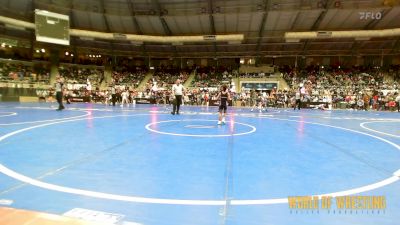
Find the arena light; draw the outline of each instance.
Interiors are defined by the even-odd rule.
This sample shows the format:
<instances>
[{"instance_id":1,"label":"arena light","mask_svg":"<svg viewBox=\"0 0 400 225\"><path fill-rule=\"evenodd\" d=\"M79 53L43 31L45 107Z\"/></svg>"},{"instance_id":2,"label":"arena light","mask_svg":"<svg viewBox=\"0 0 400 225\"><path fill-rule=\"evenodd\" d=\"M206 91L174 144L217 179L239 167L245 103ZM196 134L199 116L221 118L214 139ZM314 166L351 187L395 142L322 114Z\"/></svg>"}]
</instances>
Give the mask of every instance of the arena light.
<instances>
[{"instance_id":1,"label":"arena light","mask_svg":"<svg viewBox=\"0 0 400 225\"><path fill-rule=\"evenodd\" d=\"M205 41L215 41L216 39L216 35L204 35L203 38Z\"/></svg>"},{"instance_id":2,"label":"arena light","mask_svg":"<svg viewBox=\"0 0 400 225\"><path fill-rule=\"evenodd\" d=\"M79 39L86 41L94 41L94 38L88 37L79 37Z\"/></svg>"},{"instance_id":3,"label":"arena light","mask_svg":"<svg viewBox=\"0 0 400 225\"><path fill-rule=\"evenodd\" d=\"M392 28L394 29L371 30L361 30L339 31L326 31L322 32L320 31L298 32L285 32L284 36L286 40L299 39L319 39L342 38L353 38L362 39L378 37L387 37L400 36L400 28Z\"/></svg>"},{"instance_id":4,"label":"arena light","mask_svg":"<svg viewBox=\"0 0 400 225\"><path fill-rule=\"evenodd\" d=\"M114 39L119 40L126 40L127 38L126 34L117 33L113 33L113 35Z\"/></svg>"},{"instance_id":5,"label":"arena light","mask_svg":"<svg viewBox=\"0 0 400 225\"><path fill-rule=\"evenodd\" d=\"M288 43L296 43L300 42L300 39L286 39L285 41Z\"/></svg>"},{"instance_id":6,"label":"arena light","mask_svg":"<svg viewBox=\"0 0 400 225\"><path fill-rule=\"evenodd\" d=\"M41 50L42 53L45 53L46 51L43 47Z\"/></svg>"},{"instance_id":7,"label":"arena light","mask_svg":"<svg viewBox=\"0 0 400 225\"><path fill-rule=\"evenodd\" d=\"M244 34L234 34L212 35L205 35L177 36L165 36L147 35L127 34L111 33L95 31L84 30L76 29L69 29L69 35L78 37L83 40L94 40L95 38L99 39L108 40L119 40L123 37L123 40L141 42L164 43L173 43L177 42L188 43L205 42L210 41L217 42L244 41ZM0 16L0 23L8 24L13 26L31 29L35 29L35 24L33 23L2 16Z\"/></svg>"},{"instance_id":8,"label":"arena light","mask_svg":"<svg viewBox=\"0 0 400 225\"><path fill-rule=\"evenodd\" d=\"M367 41L371 39L368 37L356 37L355 40L358 41Z\"/></svg>"},{"instance_id":9,"label":"arena light","mask_svg":"<svg viewBox=\"0 0 400 225\"><path fill-rule=\"evenodd\" d=\"M0 22L4 23L5 24L11 26L9 25L16 27L24 28L35 29L35 24L33 23L24 21L11 18L2 16L0 16Z\"/></svg>"},{"instance_id":10,"label":"arena light","mask_svg":"<svg viewBox=\"0 0 400 225\"><path fill-rule=\"evenodd\" d=\"M208 37L205 41L204 36L199 35L193 36L162 36L146 35L126 34L126 40L131 41L143 42L164 43L176 43L183 42L181 43L196 42L205 42L210 41L219 42L240 41L244 41L244 34L237 34L215 35L210 35L214 37ZM70 36L77 36L82 37L95 38L109 40L116 40L113 33L109 33L93 31L73 29L70 29Z\"/></svg>"},{"instance_id":11,"label":"arena light","mask_svg":"<svg viewBox=\"0 0 400 225\"><path fill-rule=\"evenodd\" d=\"M131 41L130 43L136 46L144 45L143 44L143 42L139 41Z\"/></svg>"},{"instance_id":12,"label":"arena light","mask_svg":"<svg viewBox=\"0 0 400 225\"><path fill-rule=\"evenodd\" d=\"M7 24L6 23L5 27L11 29L18 30L22 30L23 32L26 28L18 26Z\"/></svg>"},{"instance_id":13,"label":"arena light","mask_svg":"<svg viewBox=\"0 0 400 225\"><path fill-rule=\"evenodd\" d=\"M229 41L228 44L231 45L238 45L242 43L241 41Z\"/></svg>"},{"instance_id":14,"label":"arena light","mask_svg":"<svg viewBox=\"0 0 400 225\"><path fill-rule=\"evenodd\" d=\"M317 37L322 38L328 38L332 36L332 32L330 31L317 31Z\"/></svg>"}]
</instances>

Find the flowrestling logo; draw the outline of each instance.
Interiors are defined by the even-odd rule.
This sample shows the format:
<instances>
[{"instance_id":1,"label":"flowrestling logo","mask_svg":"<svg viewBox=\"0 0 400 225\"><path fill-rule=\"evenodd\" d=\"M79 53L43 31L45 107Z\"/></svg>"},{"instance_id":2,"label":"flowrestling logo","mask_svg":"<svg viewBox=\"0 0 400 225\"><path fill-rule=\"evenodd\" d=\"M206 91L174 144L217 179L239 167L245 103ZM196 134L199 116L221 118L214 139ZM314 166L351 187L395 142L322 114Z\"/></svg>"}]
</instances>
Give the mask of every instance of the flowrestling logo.
<instances>
[{"instance_id":1,"label":"flowrestling logo","mask_svg":"<svg viewBox=\"0 0 400 225\"><path fill-rule=\"evenodd\" d=\"M378 20L382 19L382 12L377 12L366 11L362 12L359 12L359 19L362 20Z\"/></svg>"}]
</instances>

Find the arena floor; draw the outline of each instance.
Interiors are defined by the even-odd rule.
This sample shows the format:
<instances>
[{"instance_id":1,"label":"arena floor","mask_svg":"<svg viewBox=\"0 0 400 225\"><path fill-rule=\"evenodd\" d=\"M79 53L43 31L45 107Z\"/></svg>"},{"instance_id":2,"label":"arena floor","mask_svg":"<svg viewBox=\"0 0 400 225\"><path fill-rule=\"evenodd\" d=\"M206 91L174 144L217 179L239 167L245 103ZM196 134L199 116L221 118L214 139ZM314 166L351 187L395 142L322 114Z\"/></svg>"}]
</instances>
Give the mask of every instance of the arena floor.
<instances>
[{"instance_id":1,"label":"arena floor","mask_svg":"<svg viewBox=\"0 0 400 225\"><path fill-rule=\"evenodd\" d=\"M28 104L0 103L0 206L43 212L105 222L109 224L176 225L211 225L218 224L241 225L281 225L298 224L317 225L368 224L391 225L400 220L400 112L371 112L342 110L326 111L313 110L271 109L263 113L253 112L243 108L231 108L225 126L217 126L216 108L183 106L181 115L170 115L170 109L163 106L138 105L123 108L91 104L71 104L63 111L55 111L56 105L47 103ZM320 194L343 195L386 196L386 210L295 210L288 207L287 196L320 195Z\"/></svg>"}]
</instances>

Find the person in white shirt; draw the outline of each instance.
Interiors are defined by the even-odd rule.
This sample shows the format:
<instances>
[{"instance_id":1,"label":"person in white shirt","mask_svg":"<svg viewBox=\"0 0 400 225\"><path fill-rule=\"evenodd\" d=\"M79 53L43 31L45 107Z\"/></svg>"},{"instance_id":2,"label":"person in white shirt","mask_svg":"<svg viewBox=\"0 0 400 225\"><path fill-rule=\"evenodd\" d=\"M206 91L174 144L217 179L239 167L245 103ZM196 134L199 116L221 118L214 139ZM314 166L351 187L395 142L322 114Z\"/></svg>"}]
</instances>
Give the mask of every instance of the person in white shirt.
<instances>
[{"instance_id":1,"label":"person in white shirt","mask_svg":"<svg viewBox=\"0 0 400 225\"><path fill-rule=\"evenodd\" d=\"M86 88L89 93L91 93L92 89L92 87L91 83L89 79L87 79L87 81Z\"/></svg>"},{"instance_id":2,"label":"person in white shirt","mask_svg":"<svg viewBox=\"0 0 400 225\"><path fill-rule=\"evenodd\" d=\"M125 103L126 103L129 108L129 102L128 100L129 96L129 92L130 91L126 90L122 92L121 95L122 99L121 103L121 107L123 107Z\"/></svg>"},{"instance_id":3,"label":"person in white shirt","mask_svg":"<svg viewBox=\"0 0 400 225\"><path fill-rule=\"evenodd\" d=\"M109 105L109 101L111 98L111 96L109 96L109 92L107 89L104 94L104 104L108 106Z\"/></svg>"},{"instance_id":4,"label":"person in white shirt","mask_svg":"<svg viewBox=\"0 0 400 225\"><path fill-rule=\"evenodd\" d=\"M157 82L153 82L153 84L151 90L153 92L157 92L158 91Z\"/></svg>"},{"instance_id":5,"label":"person in white shirt","mask_svg":"<svg viewBox=\"0 0 400 225\"><path fill-rule=\"evenodd\" d=\"M175 115L175 113L179 115L180 106L182 103L182 96L185 90L184 86L181 83L180 79L177 79L175 83L172 87L172 96L176 96L175 97L173 105L173 111L170 113L173 115Z\"/></svg>"},{"instance_id":6,"label":"person in white shirt","mask_svg":"<svg viewBox=\"0 0 400 225\"><path fill-rule=\"evenodd\" d=\"M208 108L209 104L209 93L210 92L206 91L204 97L205 104Z\"/></svg>"},{"instance_id":7,"label":"person in white shirt","mask_svg":"<svg viewBox=\"0 0 400 225\"><path fill-rule=\"evenodd\" d=\"M185 95L184 98L183 104L189 104L190 103L190 99L188 95Z\"/></svg>"}]
</instances>

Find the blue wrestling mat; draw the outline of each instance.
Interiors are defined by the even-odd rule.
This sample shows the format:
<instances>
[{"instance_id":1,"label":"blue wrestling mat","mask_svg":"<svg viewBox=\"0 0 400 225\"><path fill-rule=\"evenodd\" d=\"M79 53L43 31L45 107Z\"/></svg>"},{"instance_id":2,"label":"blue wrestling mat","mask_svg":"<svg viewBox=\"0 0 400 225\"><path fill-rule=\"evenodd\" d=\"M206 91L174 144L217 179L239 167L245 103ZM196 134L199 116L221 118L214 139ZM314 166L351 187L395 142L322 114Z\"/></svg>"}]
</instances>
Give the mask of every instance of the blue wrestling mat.
<instances>
[{"instance_id":1,"label":"blue wrestling mat","mask_svg":"<svg viewBox=\"0 0 400 225\"><path fill-rule=\"evenodd\" d=\"M280 109L273 109L260 113L243 108L229 108L226 125L217 125L217 108L209 107L182 106L181 115L170 115L170 108L163 106L139 105L124 108L92 104L71 104L63 111L56 111L56 106L48 103L26 104L0 103L0 205L83 218L89 213L93 217L101 217L110 224L175 225L211 225L218 224L241 225L279 225L300 224L305 225L368 224L391 225L400 221L400 113L352 111L332 111ZM340 209L336 201L339 196L384 197L381 207L370 209L359 205ZM288 196L333 196L331 208L316 207L311 209L299 203L290 207Z\"/></svg>"}]
</instances>

